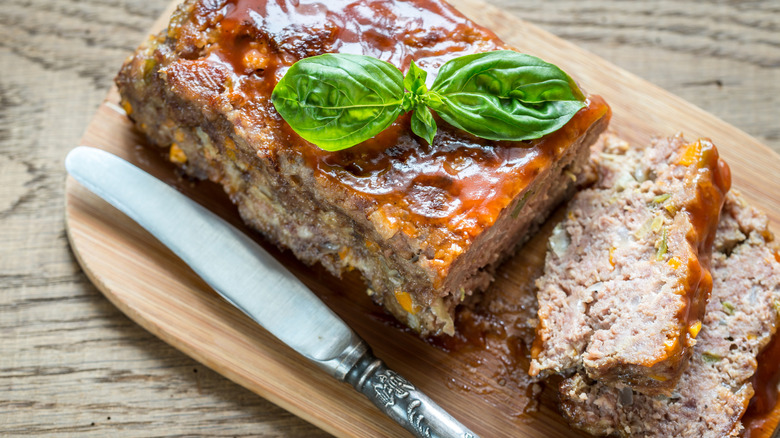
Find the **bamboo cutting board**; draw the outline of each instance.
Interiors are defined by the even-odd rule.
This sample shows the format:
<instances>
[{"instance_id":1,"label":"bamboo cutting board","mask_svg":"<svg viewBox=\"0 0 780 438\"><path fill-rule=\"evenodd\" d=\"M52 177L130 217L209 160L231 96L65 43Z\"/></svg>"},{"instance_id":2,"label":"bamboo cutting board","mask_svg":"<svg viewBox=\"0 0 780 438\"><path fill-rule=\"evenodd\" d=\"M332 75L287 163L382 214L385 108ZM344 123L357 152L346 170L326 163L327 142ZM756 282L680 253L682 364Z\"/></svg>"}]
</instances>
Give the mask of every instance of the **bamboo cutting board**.
<instances>
[{"instance_id":1,"label":"bamboo cutting board","mask_svg":"<svg viewBox=\"0 0 780 438\"><path fill-rule=\"evenodd\" d=\"M407 436L405 431L385 417L347 385L333 381L219 298L193 272L132 221L69 179L66 184L66 214L71 245L87 275L118 308L151 332L221 374L339 437ZM494 344L487 340L450 353L435 347L398 328L366 297L363 283L356 274L336 280L319 267L305 267L291 256L264 245L356 330L386 362L483 437L518 436L550 437L575 435L555 412L553 390L528 383L520 364L507 360L506 351L477 351L504 348L512 352L514 338ZM647 142L654 134L669 135L681 130L690 138L705 136L712 138L732 168L734 187L769 214L773 230L780 231L780 157L746 134L686 102L554 36L477 0L451 1L464 14L493 31L521 51L540 56L570 72L588 92L603 95L613 108L612 130L630 142ZM118 94L113 88L90 124L81 143L116 153L171 184L246 231L222 190L208 182L196 183L178 178L170 165L143 147L144 143L118 105ZM491 293L527 297L527 283L543 256L545 241L543 232L501 270ZM521 415L533 402L529 394L541 391L541 403L535 413ZM167 15L156 24L155 33L167 23Z\"/></svg>"}]
</instances>

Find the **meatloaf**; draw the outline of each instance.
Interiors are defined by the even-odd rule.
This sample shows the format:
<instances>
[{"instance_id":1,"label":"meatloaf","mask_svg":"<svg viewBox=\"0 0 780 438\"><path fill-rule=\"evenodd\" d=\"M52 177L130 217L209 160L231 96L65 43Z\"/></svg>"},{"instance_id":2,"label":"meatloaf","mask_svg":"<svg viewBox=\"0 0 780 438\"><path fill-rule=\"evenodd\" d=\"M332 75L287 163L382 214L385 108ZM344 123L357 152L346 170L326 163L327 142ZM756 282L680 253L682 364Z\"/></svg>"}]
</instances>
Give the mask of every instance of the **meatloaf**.
<instances>
[{"instance_id":1,"label":"meatloaf","mask_svg":"<svg viewBox=\"0 0 780 438\"><path fill-rule=\"evenodd\" d=\"M589 378L608 384L629 386L643 393L668 392L674 387L692 352L712 285L709 267L711 248L724 198L731 182L728 167L719 157L716 147L704 138L689 143L681 135L657 140L647 147L632 147L618 139L607 140L595 156L601 174L596 186L578 193L569 205L566 218L556 227L550 239L544 274L537 282L539 302L537 335L532 350L531 375L546 375L555 372L567 375L582 369Z\"/></svg>"},{"instance_id":2,"label":"meatloaf","mask_svg":"<svg viewBox=\"0 0 780 438\"><path fill-rule=\"evenodd\" d=\"M379 135L355 147L340 152L326 152L298 137L277 113L268 98L286 69L299 59L328 52L372 55L406 70L412 60L430 72L454 56L507 48L493 33L470 22L441 0L335 0L327 3L302 0L187 0L177 9L166 31L150 38L125 63L116 80L124 109L140 130L188 174L221 183L248 223L307 263L320 263L335 275L357 268L366 279L368 293L401 321L421 334L452 333L454 306L491 282L493 268L540 223L554 206L573 194L575 183L588 158L589 146L608 124L610 109L598 96L589 96L585 106L565 127L536 141L498 142L479 139L436 120L441 128L430 146L411 132L409 116L404 116Z\"/></svg>"},{"instance_id":3,"label":"meatloaf","mask_svg":"<svg viewBox=\"0 0 780 438\"><path fill-rule=\"evenodd\" d=\"M766 346L777 329L780 312L780 256L777 245L768 229L766 216L745 204L742 198L729 193L721 218L714 247L712 266L714 285L690 363L673 392L666 396L653 397L633 392L629 387L617 388L594 382L582 371L565 380L560 387L563 412L570 423L591 433L600 435L615 434L627 436L658 437L711 437L738 436L742 427L740 420L754 391L750 381L757 368L756 356Z\"/></svg>"}]
</instances>

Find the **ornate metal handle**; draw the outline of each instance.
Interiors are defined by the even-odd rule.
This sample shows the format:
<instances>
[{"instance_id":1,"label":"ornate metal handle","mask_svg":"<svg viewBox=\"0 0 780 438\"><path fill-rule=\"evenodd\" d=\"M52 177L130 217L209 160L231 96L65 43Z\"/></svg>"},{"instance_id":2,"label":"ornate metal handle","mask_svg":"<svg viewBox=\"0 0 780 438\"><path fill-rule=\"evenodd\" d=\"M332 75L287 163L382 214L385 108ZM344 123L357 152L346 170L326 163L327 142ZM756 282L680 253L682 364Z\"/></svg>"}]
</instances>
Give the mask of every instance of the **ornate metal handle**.
<instances>
[{"instance_id":1,"label":"ornate metal handle","mask_svg":"<svg viewBox=\"0 0 780 438\"><path fill-rule=\"evenodd\" d=\"M403 377L390 369L380 360L375 357L363 340L359 340L339 358L337 366L324 366L336 377L349 383L368 398L385 413L418 437L433 438L479 438L475 434L455 419Z\"/></svg>"}]
</instances>

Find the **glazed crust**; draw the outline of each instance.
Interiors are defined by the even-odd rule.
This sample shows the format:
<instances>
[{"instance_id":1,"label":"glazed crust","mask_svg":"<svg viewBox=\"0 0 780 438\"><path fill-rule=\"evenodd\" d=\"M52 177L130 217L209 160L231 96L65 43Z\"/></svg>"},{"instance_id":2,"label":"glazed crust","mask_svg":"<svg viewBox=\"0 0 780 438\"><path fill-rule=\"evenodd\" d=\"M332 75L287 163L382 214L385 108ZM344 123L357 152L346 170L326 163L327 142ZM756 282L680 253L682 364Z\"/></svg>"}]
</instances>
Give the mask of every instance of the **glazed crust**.
<instances>
[{"instance_id":1,"label":"glazed crust","mask_svg":"<svg viewBox=\"0 0 780 438\"><path fill-rule=\"evenodd\" d=\"M304 2L253 0L227 1L189 0L179 7L166 31L149 39L124 65L116 80L126 112L153 145L168 150L170 158L190 175L219 182L238 206L243 219L276 244L291 251L306 263L320 263L335 275L357 268L366 279L368 292L402 322L422 334L453 333L452 316L456 305L491 282L493 268L510 254L543 221L554 206L571 196L588 157L588 148L608 124L610 108L597 96L590 97L586 107L558 132L530 142L492 142L473 137L437 119L440 129L431 146L411 133L406 115L378 136L343 152L326 152L298 137L276 112L269 100L271 90L289 65L302 58L336 50L377 56L405 69L411 59L430 71L455 56L507 47L490 32L474 24L439 0L339 2L326 12Z\"/></svg>"}]
</instances>

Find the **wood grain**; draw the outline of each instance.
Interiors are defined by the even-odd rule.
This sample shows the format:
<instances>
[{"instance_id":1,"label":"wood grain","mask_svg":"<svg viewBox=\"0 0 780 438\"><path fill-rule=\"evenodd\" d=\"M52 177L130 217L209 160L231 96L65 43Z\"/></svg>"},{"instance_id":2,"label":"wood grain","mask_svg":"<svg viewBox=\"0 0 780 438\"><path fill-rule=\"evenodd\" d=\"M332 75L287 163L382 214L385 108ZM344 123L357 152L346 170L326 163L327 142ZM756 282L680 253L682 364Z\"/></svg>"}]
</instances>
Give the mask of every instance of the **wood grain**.
<instances>
[{"instance_id":1,"label":"wood grain","mask_svg":"<svg viewBox=\"0 0 780 438\"><path fill-rule=\"evenodd\" d=\"M125 436L321 436L326 434L201 366L128 320L88 282L70 252L64 230L64 156L78 141L123 60L145 36L149 27L165 8L168 1L121 0L5 0L0 18L0 197L0 432L4 435L103 436L109 433ZM490 0L495 4L583 47L730 122L780 153L780 129L776 115L780 106L780 4L773 0L740 2L654 1L649 2L548 0L543 3L521 0Z\"/></svg>"},{"instance_id":2,"label":"wood grain","mask_svg":"<svg viewBox=\"0 0 780 438\"><path fill-rule=\"evenodd\" d=\"M89 277L118 308L152 333L223 375L338 436L351 437L383 435L405 437L404 431L376 411L366 400L345 385L331 381L217 297L180 262L128 220L69 181L66 208L72 246ZM525 387L509 388L495 383L499 379L509 380L511 373L494 373L503 358L479 356L479 367L473 367L458 354L447 354L373 317L376 310L366 299L362 282L354 277L342 282L334 279L317 270L305 269L294 260L269 248L371 344L381 357L481 436L508 437L521 433L530 437L569 436L575 433L555 414L555 390L549 385L540 410L519 418L516 412L523 412ZM603 95L615 110L611 127L621 136L638 143L648 143L656 133L673 133L683 127L694 137L707 134L715 139L724 155L732 154L730 161L735 175L752 175L752 179L735 178L735 186L761 205L776 224L780 222L780 202L770 194L780 194L780 180L760 176L780 174L780 156L730 125L643 80L520 20L503 18L502 11L475 0L459 0L454 3L467 15L499 33L506 41L525 52L540 55L574 73L586 90ZM140 142L119 106L117 94L113 89L86 131L82 144L107 149L176 184L180 190L239 225L239 218L220 190L209 184L190 185L171 177L176 173L159 158L135 146ZM533 280L511 270L499 276L491 288L517 292ZM520 257L544 258L545 244L522 250ZM515 258L510 265L523 265ZM471 388L478 380L480 389Z\"/></svg>"}]
</instances>

